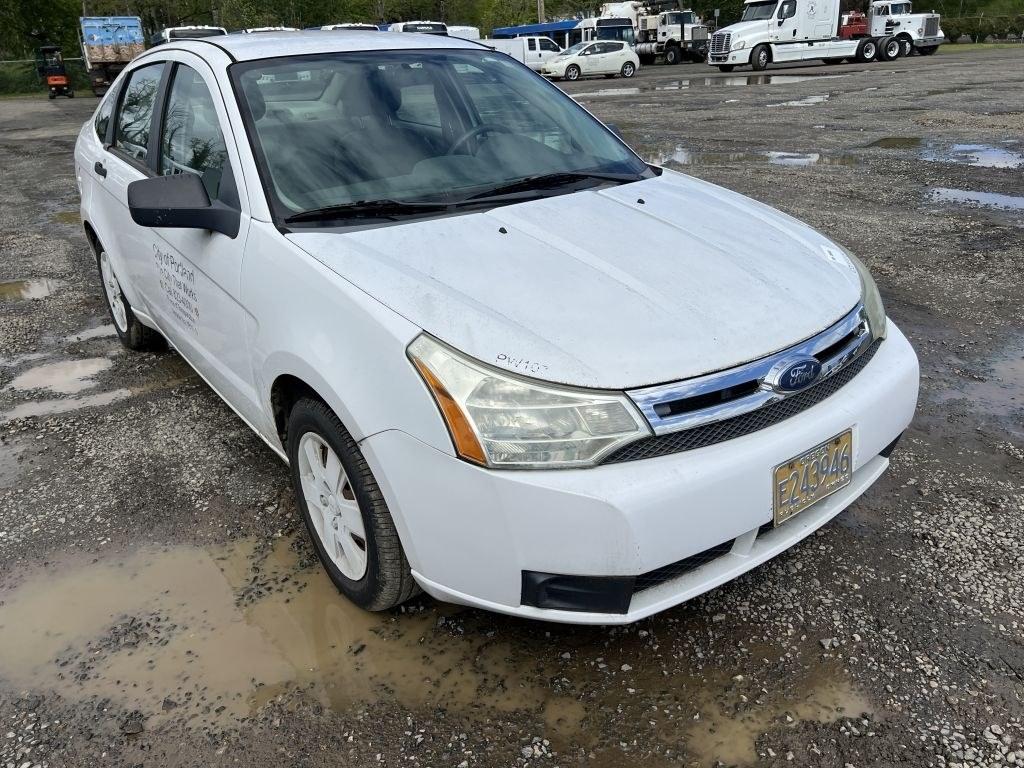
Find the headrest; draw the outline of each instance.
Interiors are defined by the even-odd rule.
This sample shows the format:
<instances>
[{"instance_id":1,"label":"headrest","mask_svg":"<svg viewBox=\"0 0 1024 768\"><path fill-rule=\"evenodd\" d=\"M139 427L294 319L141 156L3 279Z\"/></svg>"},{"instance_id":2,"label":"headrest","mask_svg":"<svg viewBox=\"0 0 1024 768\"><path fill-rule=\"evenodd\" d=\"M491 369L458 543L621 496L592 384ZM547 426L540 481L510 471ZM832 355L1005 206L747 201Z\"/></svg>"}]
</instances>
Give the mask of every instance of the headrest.
<instances>
[{"instance_id":1,"label":"headrest","mask_svg":"<svg viewBox=\"0 0 1024 768\"><path fill-rule=\"evenodd\" d=\"M245 77L243 80L243 91L249 106L253 121L258 121L266 114L266 102L263 96L262 91L258 84L254 78Z\"/></svg>"}]
</instances>

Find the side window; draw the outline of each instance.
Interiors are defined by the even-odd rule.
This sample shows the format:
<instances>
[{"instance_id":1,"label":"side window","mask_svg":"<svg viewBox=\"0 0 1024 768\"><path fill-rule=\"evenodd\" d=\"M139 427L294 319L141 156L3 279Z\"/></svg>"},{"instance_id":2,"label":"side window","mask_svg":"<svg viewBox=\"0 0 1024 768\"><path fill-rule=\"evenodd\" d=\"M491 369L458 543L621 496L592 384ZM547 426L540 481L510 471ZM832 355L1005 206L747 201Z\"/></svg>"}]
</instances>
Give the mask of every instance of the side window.
<instances>
[{"instance_id":1,"label":"side window","mask_svg":"<svg viewBox=\"0 0 1024 768\"><path fill-rule=\"evenodd\" d=\"M144 67L132 72L125 86L117 118L114 145L130 157L144 163L146 159L153 109L158 88L165 64L161 63Z\"/></svg>"},{"instance_id":2,"label":"side window","mask_svg":"<svg viewBox=\"0 0 1024 768\"><path fill-rule=\"evenodd\" d=\"M98 108L94 121L94 128L97 136L101 143L106 144L108 133L108 129L113 112L117 99L117 92L114 90L110 90Z\"/></svg>"},{"instance_id":3,"label":"side window","mask_svg":"<svg viewBox=\"0 0 1024 768\"><path fill-rule=\"evenodd\" d=\"M791 18L795 15L797 6L796 0L785 0L780 6L778 14L778 18L781 19Z\"/></svg>"},{"instance_id":4,"label":"side window","mask_svg":"<svg viewBox=\"0 0 1024 768\"><path fill-rule=\"evenodd\" d=\"M531 52L536 50L537 42L535 39L531 38L527 40L528 48Z\"/></svg>"},{"instance_id":5,"label":"side window","mask_svg":"<svg viewBox=\"0 0 1024 768\"><path fill-rule=\"evenodd\" d=\"M179 64L175 69L163 118L158 169L161 175L192 173L200 176L211 200L217 199L224 167L227 165L227 153L212 95L202 78L193 68Z\"/></svg>"},{"instance_id":6,"label":"side window","mask_svg":"<svg viewBox=\"0 0 1024 768\"><path fill-rule=\"evenodd\" d=\"M558 46L553 41L548 38L540 38L539 43L541 51L558 52L559 50Z\"/></svg>"}]
</instances>

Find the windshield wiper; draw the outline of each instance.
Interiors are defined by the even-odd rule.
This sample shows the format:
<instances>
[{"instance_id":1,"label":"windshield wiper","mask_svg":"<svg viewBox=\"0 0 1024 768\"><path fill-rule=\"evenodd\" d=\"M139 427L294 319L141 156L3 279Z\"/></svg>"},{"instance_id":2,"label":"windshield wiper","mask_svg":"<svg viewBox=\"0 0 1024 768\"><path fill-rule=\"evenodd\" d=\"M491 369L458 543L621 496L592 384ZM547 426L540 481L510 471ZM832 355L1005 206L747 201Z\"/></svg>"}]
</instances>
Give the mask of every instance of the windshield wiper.
<instances>
[{"instance_id":1,"label":"windshield wiper","mask_svg":"<svg viewBox=\"0 0 1024 768\"><path fill-rule=\"evenodd\" d=\"M590 180L620 183L626 183L640 180L642 176L635 174L591 172L581 172L558 172L525 177L487 190L470 196L457 203L482 200L522 191L550 189Z\"/></svg>"},{"instance_id":2,"label":"windshield wiper","mask_svg":"<svg viewBox=\"0 0 1024 768\"><path fill-rule=\"evenodd\" d=\"M284 219L285 223L366 217L388 217L429 213L450 210L451 204L442 202L414 201L401 201L389 199L365 200L345 204L329 206L307 210L290 216Z\"/></svg>"}]
</instances>

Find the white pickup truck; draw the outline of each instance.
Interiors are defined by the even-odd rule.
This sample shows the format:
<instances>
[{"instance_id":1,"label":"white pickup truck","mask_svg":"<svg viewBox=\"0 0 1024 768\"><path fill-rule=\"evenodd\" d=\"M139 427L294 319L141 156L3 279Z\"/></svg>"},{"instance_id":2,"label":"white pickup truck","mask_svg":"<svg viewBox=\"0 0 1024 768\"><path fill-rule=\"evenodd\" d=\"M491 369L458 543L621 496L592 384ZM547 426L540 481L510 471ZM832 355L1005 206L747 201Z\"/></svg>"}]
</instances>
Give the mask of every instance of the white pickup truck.
<instances>
[{"instance_id":1,"label":"white pickup truck","mask_svg":"<svg viewBox=\"0 0 1024 768\"><path fill-rule=\"evenodd\" d=\"M753 70L764 70L770 63L812 60L839 63L848 60L864 62L875 59L889 61L915 51L925 55L933 53L944 40L937 13L912 14L911 2L880 0L871 3L866 22L858 25L842 25L840 17L840 0L746 0L741 21L720 30L711 37L707 62L725 72L749 64Z\"/></svg>"},{"instance_id":2,"label":"white pickup truck","mask_svg":"<svg viewBox=\"0 0 1024 768\"><path fill-rule=\"evenodd\" d=\"M487 39L480 41L485 45L499 52L504 53L526 65L535 71L540 71L544 63L562 52L562 48L550 38L543 36L526 36L508 39Z\"/></svg>"}]
</instances>

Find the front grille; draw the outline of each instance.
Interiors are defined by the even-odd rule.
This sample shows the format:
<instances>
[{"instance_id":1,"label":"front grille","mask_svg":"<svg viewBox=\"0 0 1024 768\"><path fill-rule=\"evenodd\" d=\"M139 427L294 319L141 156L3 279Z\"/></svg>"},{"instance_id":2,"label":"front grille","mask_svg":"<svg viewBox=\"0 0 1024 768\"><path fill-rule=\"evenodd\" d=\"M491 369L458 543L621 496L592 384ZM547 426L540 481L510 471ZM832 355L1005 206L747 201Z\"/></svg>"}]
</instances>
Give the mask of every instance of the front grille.
<instances>
[{"instance_id":1,"label":"front grille","mask_svg":"<svg viewBox=\"0 0 1024 768\"><path fill-rule=\"evenodd\" d=\"M648 437L629 444L612 453L604 460L604 464L616 463L662 456L695 449L715 444L746 435L781 422L825 400L852 380L867 364L877 351L880 341L875 341L855 360L835 374L798 394L735 417L681 431Z\"/></svg>"},{"instance_id":2,"label":"front grille","mask_svg":"<svg viewBox=\"0 0 1024 768\"><path fill-rule=\"evenodd\" d=\"M731 33L716 33L711 37L710 50L711 54L722 53L726 53L729 51L731 42Z\"/></svg>"},{"instance_id":3,"label":"front grille","mask_svg":"<svg viewBox=\"0 0 1024 768\"><path fill-rule=\"evenodd\" d=\"M633 594L638 593L679 577L708 563L729 552L734 542L730 540L678 561L638 576L635 580Z\"/></svg>"},{"instance_id":4,"label":"front grille","mask_svg":"<svg viewBox=\"0 0 1024 768\"><path fill-rule=\"evenodd\" d=\"M694 41L703 41L708 39L708 30L706 26L693 26L691 29L691 39Z\"/></svg>"},{"instance_id":5,"label":"front grille","mask_svg":"<svg viewBox=\"0 0 1024 768\"><path fill-rule=\"evenodd\" d=\"M938 35L939 23L939 16L932 16L925 19L925 37L934 37Z\"/></svg>"}]
</instances>

